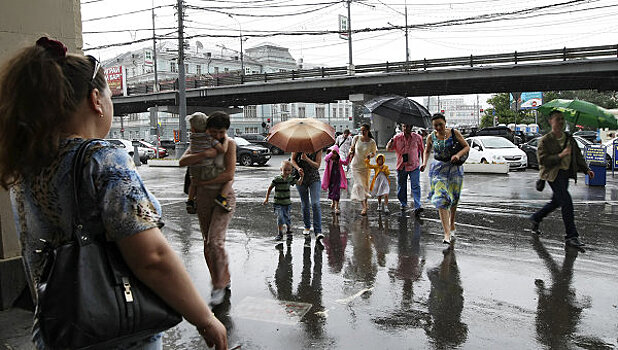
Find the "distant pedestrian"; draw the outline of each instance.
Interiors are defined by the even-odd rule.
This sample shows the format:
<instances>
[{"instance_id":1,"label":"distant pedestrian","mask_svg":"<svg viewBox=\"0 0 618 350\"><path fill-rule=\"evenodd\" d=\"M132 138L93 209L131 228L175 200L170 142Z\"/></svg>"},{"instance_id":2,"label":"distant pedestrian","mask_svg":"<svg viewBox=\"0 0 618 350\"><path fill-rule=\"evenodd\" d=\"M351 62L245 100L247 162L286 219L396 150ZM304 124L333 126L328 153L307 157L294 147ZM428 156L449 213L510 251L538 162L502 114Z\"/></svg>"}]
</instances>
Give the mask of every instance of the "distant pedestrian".
<instances>
[{"instance_id":1,"label":"distant pedestrian","mask_svg":"<svg viewBox=\"0 0 618 350\"><path fill-rule=\"evenodd\" d=\"M346 159L348 155L352 144L352 137L349 129L345 129L341 135L337 136L337 137L334 144L338 146L340 151L340 155L343 155Z\"/></svg>"},{"instance_id":2,"label":"distant pedestrian","mask_svg":"<svg viewBox=\"0 0 618 350\"><path fill-rule=\"evenodd\" d=\"M549 123L551 127L551 131L541 138L539 142L537 152L539 164L539 174L541 179L548 181L553 193L551 201L531 216L532 230L536 235L541 233L539 227L542 220L554 210L561 206L562 216L566 232L565 239L566 245L579 248L585 245L580 240L575 224L572 199L568 191L569 178L577 179L577 171L581 171L587 174L591 179L596 174L588 167L576 142L572 136L563 131L565 124L563 114L559 111L552 111L549 116Z\"/></svg>"},{"instance_id":3,"label":"distant pedestrian","mask_svg":"<svg viewBox=\"0 0 618 350\"><path fill-rule=\"evenodd\" d=\"M331 207L334 211L336 215L340 215L340 208L339 204L341 191L347 189L348 185L343 166L348 164L347 159L341 159L338 145L334 145L329 148L329 152L325 157L325 163L326 167L324 172L321 186L323 190L328 191L328 199L332 199Z\"/></svg>"},{"instance_id":4,"label":"distant pedestrian","mask_svg":"<svg viewBox=\"0 0 618 350\"><path fill-rule=\"evenodd\" d=\"M432 204L439 210L439 214L444 232L444 236L443 243L450 245L455 236L455 225L456 211L462 189L464 172L462 165L456 165L452 163L457 161L471 149L460 132L455 129L450 128L446 128L446 120L443 114L437 113L431 118L434 130L427 138L423 163L420 170L424 172L430 153L433 149L434 157L429 174L431 185L431 189L428 197ZM458 153L451 155L449 150L453 145L456 139L463 147ZM441 161L436 158L444 159L450 156L450 161Z\"/></svg>"},{"instance_id":5,"label":"distant pedestrian","mask_svg":"<svg viewBox=\"0 0 618 350\"><path fill-rule=\"evenodd\" d=\"M289 160L282 161L280 169L282 172L273 179L267 191L266 197L263 203L265 205L268 203L270 194L273 188L275 189L274 202L274 210L277 216L278 233L275 238L276 241L281 241L283 238L283 234L286 233L288 242L292 240L290 213L291 202L290 191L290 185L299 185L303 182L303 177L296 178L292 176L293 166Z\"/></svg>"},{"instance_id":6,"label":"distant pedestrian","mask_svg":"<svg viewBox=\"0 0 618 350\"><path fill-rule=\"evenodd\" d=\"M213 137L209 132L208 123L209 117L203 113L196 112L186 117L186 119L191 128L190 141L190 147L189 149L191 153L199 153L211 148L215 148L218 154L223 154L227 151L229 138L226 138L221 142ZM210 180L218 176L224 169L222 168L223 164L215 164L215 157L204 158L200 163L188 167L191 180L189 188L188 199L186 202L186 209L189 214L196 214L195 196L197 192L195 182ZM232 211L225 196L232 188L233 181L230 181L223 185L221 192L213 201L228 211ZM221 118L221 115L214 113L213 118Z\"/></svg>"},{"instance_id":7,"label":"distant pedestrian","mask_svg":"<svg viewBox=\"0 0 618 350\"><path fill-rule=\"evenodd\" d=\"M390 185L388 177L391 175L388 167L385 163L385 156L379 153L376 157L376 164L370 164L370 160L366 159L367 168L374 170L375 174L371 182L370 189L372 197L377 197L378 201L378 211L382 211L386 214L389 214L388 201L390 189ZM384 206L382 206L382 199L384 199Z\"/></svg>"},{"instance_id":8,"label":"distant pedestrian","mask_svg":"<svg viewBox=\"0 0 618 350\"><path fill-rule=\"evenodd\" d=\"M197 164L207 157L216 156L215 163L223 165L223 171L213 179L204 181L197 181L197 191L196 196L197 212L204 245L204 257L210 273L213 288L211 292L211 305L221 305L230 294L226 292L231 289L231 276L229 270L228 258L225 248L225 241L227 229L235 207L235 193L232 187L224 194L232 210L228 211L215 203L215 198L221 194L223 188L228 182L233 181L236 167L236 143L228 139L229 145L225 154L217 154L215 149L211 148L199 153L191 153L189 148L179 160L179 166L185 166ZM216 139L225 141L230 124L229 116L223 112L213 112L209 118L208 132Z\"/></svg>"},{"instance_id":9,"label":"distant pedestrian","mask_svg":"<svg viewBox=\"0 0 618 350\"><path fill-rule=\"evenodd\" d=\"M310 233L312 222L315 236L317 241L321 241L324 237L322 233L320 201L321 182L319 170L322 158L322 149L310 154L298 152L292 152L291 157L291 163L296 170L303 178L303 182L296 186L301 199L301 205L303 216L304 228L303 233L307 239L310 237Z\"/></svg>"},{"instance_id":10,"label":"distant pedestrian","mask_svg":"<svg viewBox=\"0 0 618 350\"><path fill-rule=\"evenodd\" d=\"M407 181L409 177L411 190L414 201L414 215L419 216L423 210L421 199L420 174L420 164L423 163L424 146L422 136L412 132L412 125L401 124L402 132L397 134L387 143L386 147L387 151L395 151L397 155L396 167L397 171L397 196L400 202L401 210L407 210L408 206Z\"/></svg>"},{"instance_id":11,"label":"distant pedestrian","mask_svg":"<svg viewBox=\"0 0 618 350\"><path fill-rule=\"evenodd\" d=\"M361 215L366 216L368 207L367 200L370 196L369 189L369 173L370 171L365 162L366 159L370 159L374 157L377 151L377 147L370 130L370 126L364 123L361 127L361 131L360 135L356 135L353 139L352 145L350 151L349 160L351 164L354 182L351 193L350 198L355 201L360 201L362 205Z\"/></svg>"}]
</instances>

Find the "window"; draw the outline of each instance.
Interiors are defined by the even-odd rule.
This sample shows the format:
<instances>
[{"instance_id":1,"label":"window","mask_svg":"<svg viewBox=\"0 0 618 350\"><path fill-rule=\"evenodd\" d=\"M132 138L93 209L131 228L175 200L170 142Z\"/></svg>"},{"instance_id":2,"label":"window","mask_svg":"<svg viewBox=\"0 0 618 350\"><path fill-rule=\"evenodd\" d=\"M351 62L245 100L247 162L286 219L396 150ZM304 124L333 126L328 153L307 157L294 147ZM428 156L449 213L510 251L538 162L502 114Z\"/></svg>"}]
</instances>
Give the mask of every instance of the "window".
<instances>
[{"instance_id":1,"label":"window","mask_svg":"<svg viewBox=\"0 0 618 350\"><path fill-rule=\"evenodd\" d=\"M185 63L184 65L185 69L185 73L189 73L189 67L188 63Z\"/></svg>"},{"instance_id":2,"label":"window","mask_svg":"<svg viewBox=\"0 0 618 350\"><path fill-rule=\"evenodd\" d=\"M344 107L345 114L345 118L348 118L350 113L350 108L346 107L345 109Z\"/></svg>"},{"instance_id":3,"label":"window","mask_svg":"<svg viewBox=\"0 0 618 350\"><path fill-rule=\"evenodd\" d=\"M337 108L335 107L332 108L332 113L331 117L334 118L338 117L337 116Z\"/></svg>"},{"instance_id":4,"label":"window","mask_svg":"<svg viewBox=\"0 0 618 350\"><path fill-rule=\"evenodd\" d=\"M178 71L176 62L172 62L174 61L170 62L170 72L177 73Z\"/></svg>"},{"instance_id":5,"label":"window","mask_svg":"<svg viewBox=\"0 0 618 350\"><path fill-rule=\"evenodd\" d=\"M289 112L289 105L287 104L280 104L280 110L283 112Z\"/></svg>"},{"instance_id":6,"label":"window","mask_svg":"<svg viewBox=\"0 0 618 350\"><path fill-rule=\"evenodd\" d=\"M244 118L247 119L257 118L257 106L253 105L251 106L246 106L243 108Z\"/></svg>"},{"instance_id":7,"label":"window","mask_svg":"<svg viewBox=\"0 0 618 350\"><path fill-rule=\"evenodd\" d=\"M325 110L324 106L316 106L316 118L325 118Z\"/></svg>"},{"instance_id":8,"label":"window","mask_svg":"<svg viewBox=\"0 0 618 350\"><path fill-rule=\"evenodd\" d=\"M299 107L298 110L298 117L301 118L305 118L306 116L306 108L304 107Z\"/></svg>"},{"instance_id":9,"label":"window","mask_svg":"<svg viewBox=\"0 0 618 350\"><path fill-rule=\"evenodd\" d=\"M258 128L256 127L245 127L245 133L258 133Z\"/></svg>"},{"instance_id":10,"label":"window","mask_svg":"<svg viewBox=\"0 0 618 350\"><path fill-rule=\"evenodd\" d=\"M196 64L196 74L201 75L202 73L202 66L198 64L197 66Z\"/></svg>"},{"instance_id":11,"label":"window","mask_svg":"<svg viewBox=\"0 0 618 350\"><path fill-rule=\"evenodd\" d=\"M145 51L145 57L147 60L151 60L152 58L152 52L150 51Z\"/></svg>"},{"instance_id":12,"label":"window","mask_svg":"<svg viewBox=\"0 0 618 350\"><path fill-rule=\"evenodd\" d=\"M214 67L214 73L217 74L219 73L219 67Z\"/></svg>"},{"instance_id":13,"label":"window","mask_svg":"<svg viewBox=\"0 0 618 350\"><path fill-rule=\"evenodd\" d=\"M344 109L343 107L339 107L339 112L338 114L340 118L343 118L344 116Z\"/></svg>"},{"instance_id":14,"label":"window","mask_svg":"<svg viewBox=\"0 0 618 350\"><path fill-rule=\"evenodd\" d=\"M224 72L229 72L229 68L224 68Z\"/></svg>"},{"instance_id":15,"label":"window","mask_svg":"<svg viewBox=\"0 0 618 350\"><path fill-rule=\"evenodd\" d=\"M244 67L245 72L246 76L247 74L251 74L251 68L249 67Z\"/></svg>"}]
</instances>

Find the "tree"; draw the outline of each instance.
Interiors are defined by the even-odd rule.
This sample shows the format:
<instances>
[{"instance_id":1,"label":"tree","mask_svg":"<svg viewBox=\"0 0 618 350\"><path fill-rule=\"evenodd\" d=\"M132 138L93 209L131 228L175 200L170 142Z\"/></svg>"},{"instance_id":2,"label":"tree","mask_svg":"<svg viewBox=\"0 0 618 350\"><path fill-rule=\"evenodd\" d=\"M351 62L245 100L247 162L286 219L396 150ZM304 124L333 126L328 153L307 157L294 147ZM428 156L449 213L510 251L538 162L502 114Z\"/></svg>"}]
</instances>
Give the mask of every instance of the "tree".
<instances>
[{"instance_id":1,"label":"tree","mask_svg":"<svg viewBox=\"0 0 618 350\"><path fill-rule=\"evenodd\" d=\"M495 94L486 101L493 106L485 110L481 120L481 127L486 127L493 126L493 121L494 117L498 116L498 124L508 124L512 123L517 124L529 124L535 122L535 111L531 110L526 110L512 111L510 104L510 93L503 93L499 94Z\"/></svg>"}]
</instances>

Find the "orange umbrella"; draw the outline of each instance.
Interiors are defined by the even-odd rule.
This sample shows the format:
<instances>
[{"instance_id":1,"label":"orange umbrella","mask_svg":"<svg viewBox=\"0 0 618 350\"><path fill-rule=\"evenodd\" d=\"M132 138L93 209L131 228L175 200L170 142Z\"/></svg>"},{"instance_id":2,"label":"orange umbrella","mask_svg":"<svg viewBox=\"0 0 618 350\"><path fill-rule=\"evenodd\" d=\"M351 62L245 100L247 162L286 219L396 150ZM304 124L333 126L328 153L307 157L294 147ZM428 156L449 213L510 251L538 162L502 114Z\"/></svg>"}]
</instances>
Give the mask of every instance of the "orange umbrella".
<instances>
[{"instance_id":1,"label":"orange umbrella","mask_svg":"<svg viewBox=\"0 0 618 350\"><path fill-rule=\"evenodd\" d=\"M318 120L310 118L294 118L274 125L267 138L268 142L287 152L300 152L311 153L333 144L335 140L335 129L331 126Z\"/></svg>"}]
</instances>

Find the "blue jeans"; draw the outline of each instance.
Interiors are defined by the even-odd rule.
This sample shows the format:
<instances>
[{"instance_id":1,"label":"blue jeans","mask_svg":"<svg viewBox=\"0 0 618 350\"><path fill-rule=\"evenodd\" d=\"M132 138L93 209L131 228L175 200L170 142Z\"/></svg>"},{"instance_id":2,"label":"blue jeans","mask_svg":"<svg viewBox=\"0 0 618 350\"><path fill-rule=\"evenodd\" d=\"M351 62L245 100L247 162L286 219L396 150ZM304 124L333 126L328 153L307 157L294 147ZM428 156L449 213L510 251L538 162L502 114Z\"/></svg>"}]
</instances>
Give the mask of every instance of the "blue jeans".
<instances>
[{"instance_id":1,"label":"blue jeans","mask_svg":"<svg viewBox=\"0 0 618 350\"><path fill-rule=\"evenodd\" d=\"M274 211L277 215L277 225L280 226L284 225L284 224L288 226L288 229L291 229L290 210L290 205L281 205L275 204L274 207Z\"/></svg>"},{"instance_id":2,"label":"blue jeans","mask_svg":"<svg viewBox=\"0 0 618 350\"><path fill-rule=\"evenodd\" d=\"M411 171L401 170L397 170L397 196L402 206L407 206L407 179L409 176L410 180L411 191L413 196L414 202L414 209L420 208L422 206L421 201L420 173L420 169L416 168L415 170Z\"/></svg>"},{"instance_id":3,"label":"blue jeans","mask_svg":"<svg viewBox=\"0 0 618 350\"><path fill-rule=\"evenodd\" d=\"M579 236L574 221L574 212L572 199L568 191L569 178L567 170L559 170L557 177L553 182L549 181L548 182L553 192L551 201L538 211L531 216L533 220L539 223L548 215L560 206L561 208L562 217L566 233L565 239L568 239Z\"/></svg>"},{"instance_id":4,"label":"blue jeans","mask_svg":"<svg viewBox=\"0 0 618 350\"><path fill-rule=\"evenodd\" d=\"M321 227L320 193L321 191L321 181L319 180L307 185L297 185L297 189L301 199L301 205L303 216L304 225L305 229L311 229L311 212L313 212L313 224L314 232L316 235L322 232Z\"/></svg>"}]
</instances>

